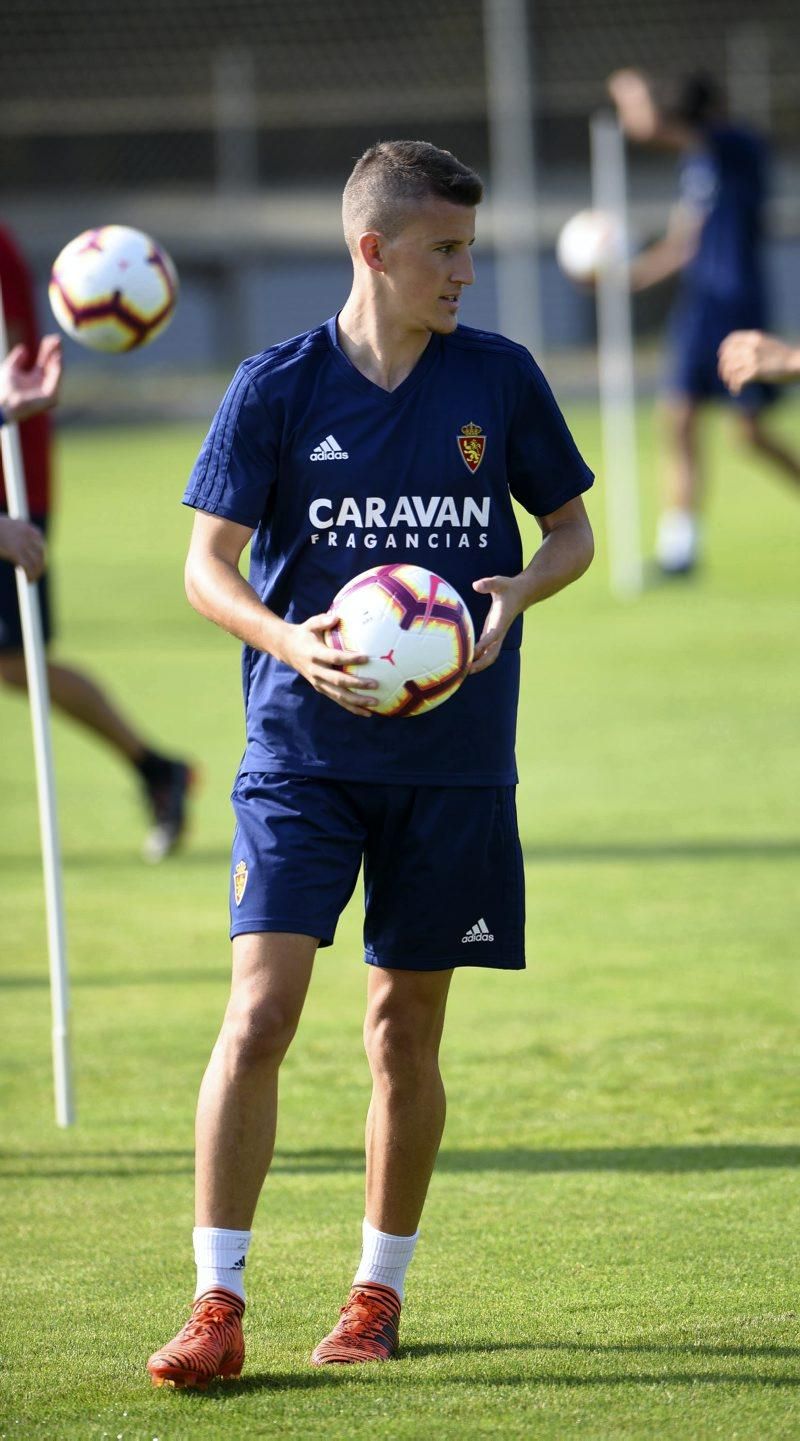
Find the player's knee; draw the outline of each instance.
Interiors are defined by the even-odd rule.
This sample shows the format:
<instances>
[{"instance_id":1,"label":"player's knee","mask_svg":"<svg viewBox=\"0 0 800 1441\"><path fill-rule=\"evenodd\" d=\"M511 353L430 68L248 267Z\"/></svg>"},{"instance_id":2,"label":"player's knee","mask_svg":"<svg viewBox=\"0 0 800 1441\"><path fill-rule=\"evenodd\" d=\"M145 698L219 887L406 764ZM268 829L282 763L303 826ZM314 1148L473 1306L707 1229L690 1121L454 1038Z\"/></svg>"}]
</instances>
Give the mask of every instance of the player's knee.
<instances>
[{"instance_id":1,"label":"player's knee","mask_svg":"<svg viewBox=\"0 0 800 1441\"><path fill-rule=\"evenodd\" d=\"M27 683L24 656L22 652L0 653L0 683L8 687L24 689Z\"/></svg>"},{"instance_id":2,"label":"player's knee","mask_svg":"<svg viewBox=\"0 0 800 1441\"><path fill-rule=\"evenodd\" d=\"M385 1079L394 1085L413 1085L417 1077L425 1073L436 1061L438 1050L438 1026L434 1029L427 1025L425 1016L419 1016L415 1009L401 1012L381 1011L367 1017L364 1030L364 1044L373 1077Z\"/></svg>"},{"instance_id":3,"label":"player's knee","mask_svg":"<svg viewBox=\"0 0 800 1441\"><path fill-rule=\"evenodd\" d=\"M277 999L260 997L256 993L232 998L227 1009L223 1026L222 1040L233 1065L238 1069L248 1069L255 1066L280 1064L296 1032L299 1017Z\"/></svg>"},{"instance_id":4,"label":"player's knee","mask_svg":"<svg viewBox=\"0 0 800 1441\"><path fill-rule=\"evenodd\" d=\"M691 444L694 434L694 416L692 410L688 407L676 405L664 409L662 420L668 443L685 447Z\"/></svg>"},{"instance_id":5,"label":"player's knee","mask_svg":"<svg viewBox=\"0 0 800 1441\"><path fill-rule=\"evenodd\" d=\"M739 443L750 449L757 451L765 445L765 436L759 420L753 415L743 413L736 416L736 432Z\"/></svg>"}]
</instances>

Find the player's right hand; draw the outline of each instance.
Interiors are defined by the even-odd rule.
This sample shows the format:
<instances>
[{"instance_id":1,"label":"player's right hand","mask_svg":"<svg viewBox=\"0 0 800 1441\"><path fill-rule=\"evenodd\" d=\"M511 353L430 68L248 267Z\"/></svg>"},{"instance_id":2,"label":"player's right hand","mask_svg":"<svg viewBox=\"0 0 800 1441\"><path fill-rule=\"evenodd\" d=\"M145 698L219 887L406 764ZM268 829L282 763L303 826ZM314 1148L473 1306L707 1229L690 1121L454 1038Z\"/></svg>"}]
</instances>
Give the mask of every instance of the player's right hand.
<instances>
[{"instance_id":1,"label":"player's right hand","mask_svg":"<svg viewBox=\"0 0 800 1441\"><path fill-rule=\"evenodd\" d=\"M369 658L365 655L354 652L336 650L326 644L323 636L340 622L335 615L327 613L311 617L300 625L288 625L281 657L312 685L314 689L354 715L370 716L375 702L367 693L377 687L376 681L348 673L344 667L365 664Z\"/></svg>"},{"instance_id":2,"label":"player's right hand","mask_svg":"<svg viewBox=\"0 0 800 1441\"><path fill-rule=\"evenodd\" d=\"M0 520L0 557L23 569L28 580L32 582L38 580L45 568L46 550L43 534L37 527L23 520L2 516Z\"/></svg>"}]
</instances>

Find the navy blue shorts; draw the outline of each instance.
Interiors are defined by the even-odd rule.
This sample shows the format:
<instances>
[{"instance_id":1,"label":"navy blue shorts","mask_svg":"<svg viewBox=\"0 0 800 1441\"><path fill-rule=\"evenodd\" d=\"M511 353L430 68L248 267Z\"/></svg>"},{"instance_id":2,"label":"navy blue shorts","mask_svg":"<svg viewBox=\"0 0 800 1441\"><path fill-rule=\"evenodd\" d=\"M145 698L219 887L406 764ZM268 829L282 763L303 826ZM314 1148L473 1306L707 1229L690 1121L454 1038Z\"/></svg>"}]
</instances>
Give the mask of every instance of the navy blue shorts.
<instances>
[{"instance_id":1,"label":"navy blue shorts","mask_svg":"<svg viewBox=\"0 0 800 1441\"><path fill-rule=\"evenodd\" d=\"M762 382L754 382L746 386L739 396L732 396L718 375L718 350L724 338L733 330L763 329L762 310L758 304L727 305L705 297L686 297L677 306L671 318L669 333L669 358L665 389L669 394L697 401L722 399L743 412L754 414L775 402L779 395L779 387Z\"/></svg>"},{"instance_id":2,"label":"navy blue shorts","mask_svg":"<svg viewBox=\"0 0 800 1441\"><path fill-rule=\"evenodd\" d=\"M15 567L7 560L0 560L0 652L22 651L23 641L15 571ZM48 575L46 570L38 583L44 640L47 644L51 638L52 630ZM36 525L45 533L47 529L46 521L41 517L32 517L32 523Z\"/></svg>"},{"instance_id":3,"label":"navy blue shorts","mask_svg":"<svg viewBox=\"0 0 800 1441\"><path fill-rule=\"evenodd\" d=\"M316 937L324 947L332 943L339 917L353 893L363 858L365 893L364 947L366 963L387 968L434 971L467 965L513 970L524 969L524 873L517 824L514 787L441 787L390 785L247 772L238 775L232 795L237 824L231 853L231 935L277 931Z\"/></svg>"}]
</instances>

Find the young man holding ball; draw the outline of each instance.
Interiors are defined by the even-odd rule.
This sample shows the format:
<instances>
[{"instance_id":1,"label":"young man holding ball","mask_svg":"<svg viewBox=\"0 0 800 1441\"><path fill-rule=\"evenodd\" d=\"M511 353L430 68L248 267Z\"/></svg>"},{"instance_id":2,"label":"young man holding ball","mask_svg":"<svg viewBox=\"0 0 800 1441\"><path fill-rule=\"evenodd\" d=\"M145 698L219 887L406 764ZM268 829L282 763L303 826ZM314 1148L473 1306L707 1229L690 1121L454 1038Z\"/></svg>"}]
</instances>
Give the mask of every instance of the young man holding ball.
<instances>
[{"instance_id":1,"label":"young man holding ball","mask_svg":"<svg viewBox=\"0 0 800 1441\"><path fill-rule=\"evenodd\" d=\"M366 1201L361 1261L339 1323L312 1353L314 1364L384 1360L394 1354L405 1278L444 1124L445 1100L437 1055L453 970L462 965L523 968L523 861L516 828L514 744L522 612L577 579L590 564L594 546L581 495L592 482L542 374L525 349L499 336L460 327L461 294L474 280L471 252L482 182L452 155L420 141L376 144L359 159L344 190L343 223L355 276L342 311L323 325L244 362L226 393L183 497L197 511L185 576L194 608L243 641L247 748L232 795L237 821L231 871L233 974L230 1002L202 1085L197 1113L196 1294L189 1324L147 1364L154 1383L191 1386L240 1373L243 1359L243 1271L256 1204L273 1154L278 1070L300 1017L318 945L328 945L365 861L365 958L370 965L365 1040L373 1081L366 1136ZM402 723L371 714L370 683L346 668L367 658L326 646L330 600L358 571L403 559L434 566L469 603L478 640L470 676L446 705ZM525 566L511 495L538 518L543 539ZM489 924L486 945L464 943L479 919ZM252 540L249 583L238 572L239 557Z\"/></svg>"}]
</instances>

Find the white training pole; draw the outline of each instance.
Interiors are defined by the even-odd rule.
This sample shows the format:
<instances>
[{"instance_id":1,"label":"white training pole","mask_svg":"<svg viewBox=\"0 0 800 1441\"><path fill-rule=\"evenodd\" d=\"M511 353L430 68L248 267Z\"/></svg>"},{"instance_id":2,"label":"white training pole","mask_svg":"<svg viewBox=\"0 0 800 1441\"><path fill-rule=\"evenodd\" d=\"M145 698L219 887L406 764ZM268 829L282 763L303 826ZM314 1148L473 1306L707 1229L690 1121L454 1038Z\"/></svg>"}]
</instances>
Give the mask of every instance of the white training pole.
<instances>
[{"instance_id":1,"label":"white training pole","mask_svg":"<svg viewBox=\"0 0 800 1441\"><path fill-rule=\"evenodd\" d=\"M620 260L602 269L597 278L598 365L605 478L607 533L611 589L621 599L638 595L643 587L637 460L632 309L628 278L629 237L624 139L614 116L600 111L591 119L591 152L593 207L612 216L620 238Z\"/></svg>"},{"instance_id":2,"label":"white training pole","mask_svg":"<svg viewBox=\"0 0 800 1441\"><path fill-rule=\"evenodd\" d=\"M49 698L38 590L36 584L29 582L22 567L17 566L16 574L33 734L46 904L52 1016L52 1044L56 1121L61 1128L74 1124L75 1114L70 1070L68 1024L68 987L65 923L53 760L49 716ZM17 425L9 424L0 427L3 467L9 514L13 518L28 520L28 510L22 457ZM7 329L0 290L0 362L8 352Z\"/></svg>"},{"instance_id":3,"label":"white training pole","mask_svg":"<svg viewBox=\"0 0 800 1441\"><path fill-rule=\"evenodd\" d=\"M541 344L534 126L534 84L530 56L531 44L525 0L484 0L483 8L492 207L499 331L537 353Z\"/></svg>"}]
</instances>

